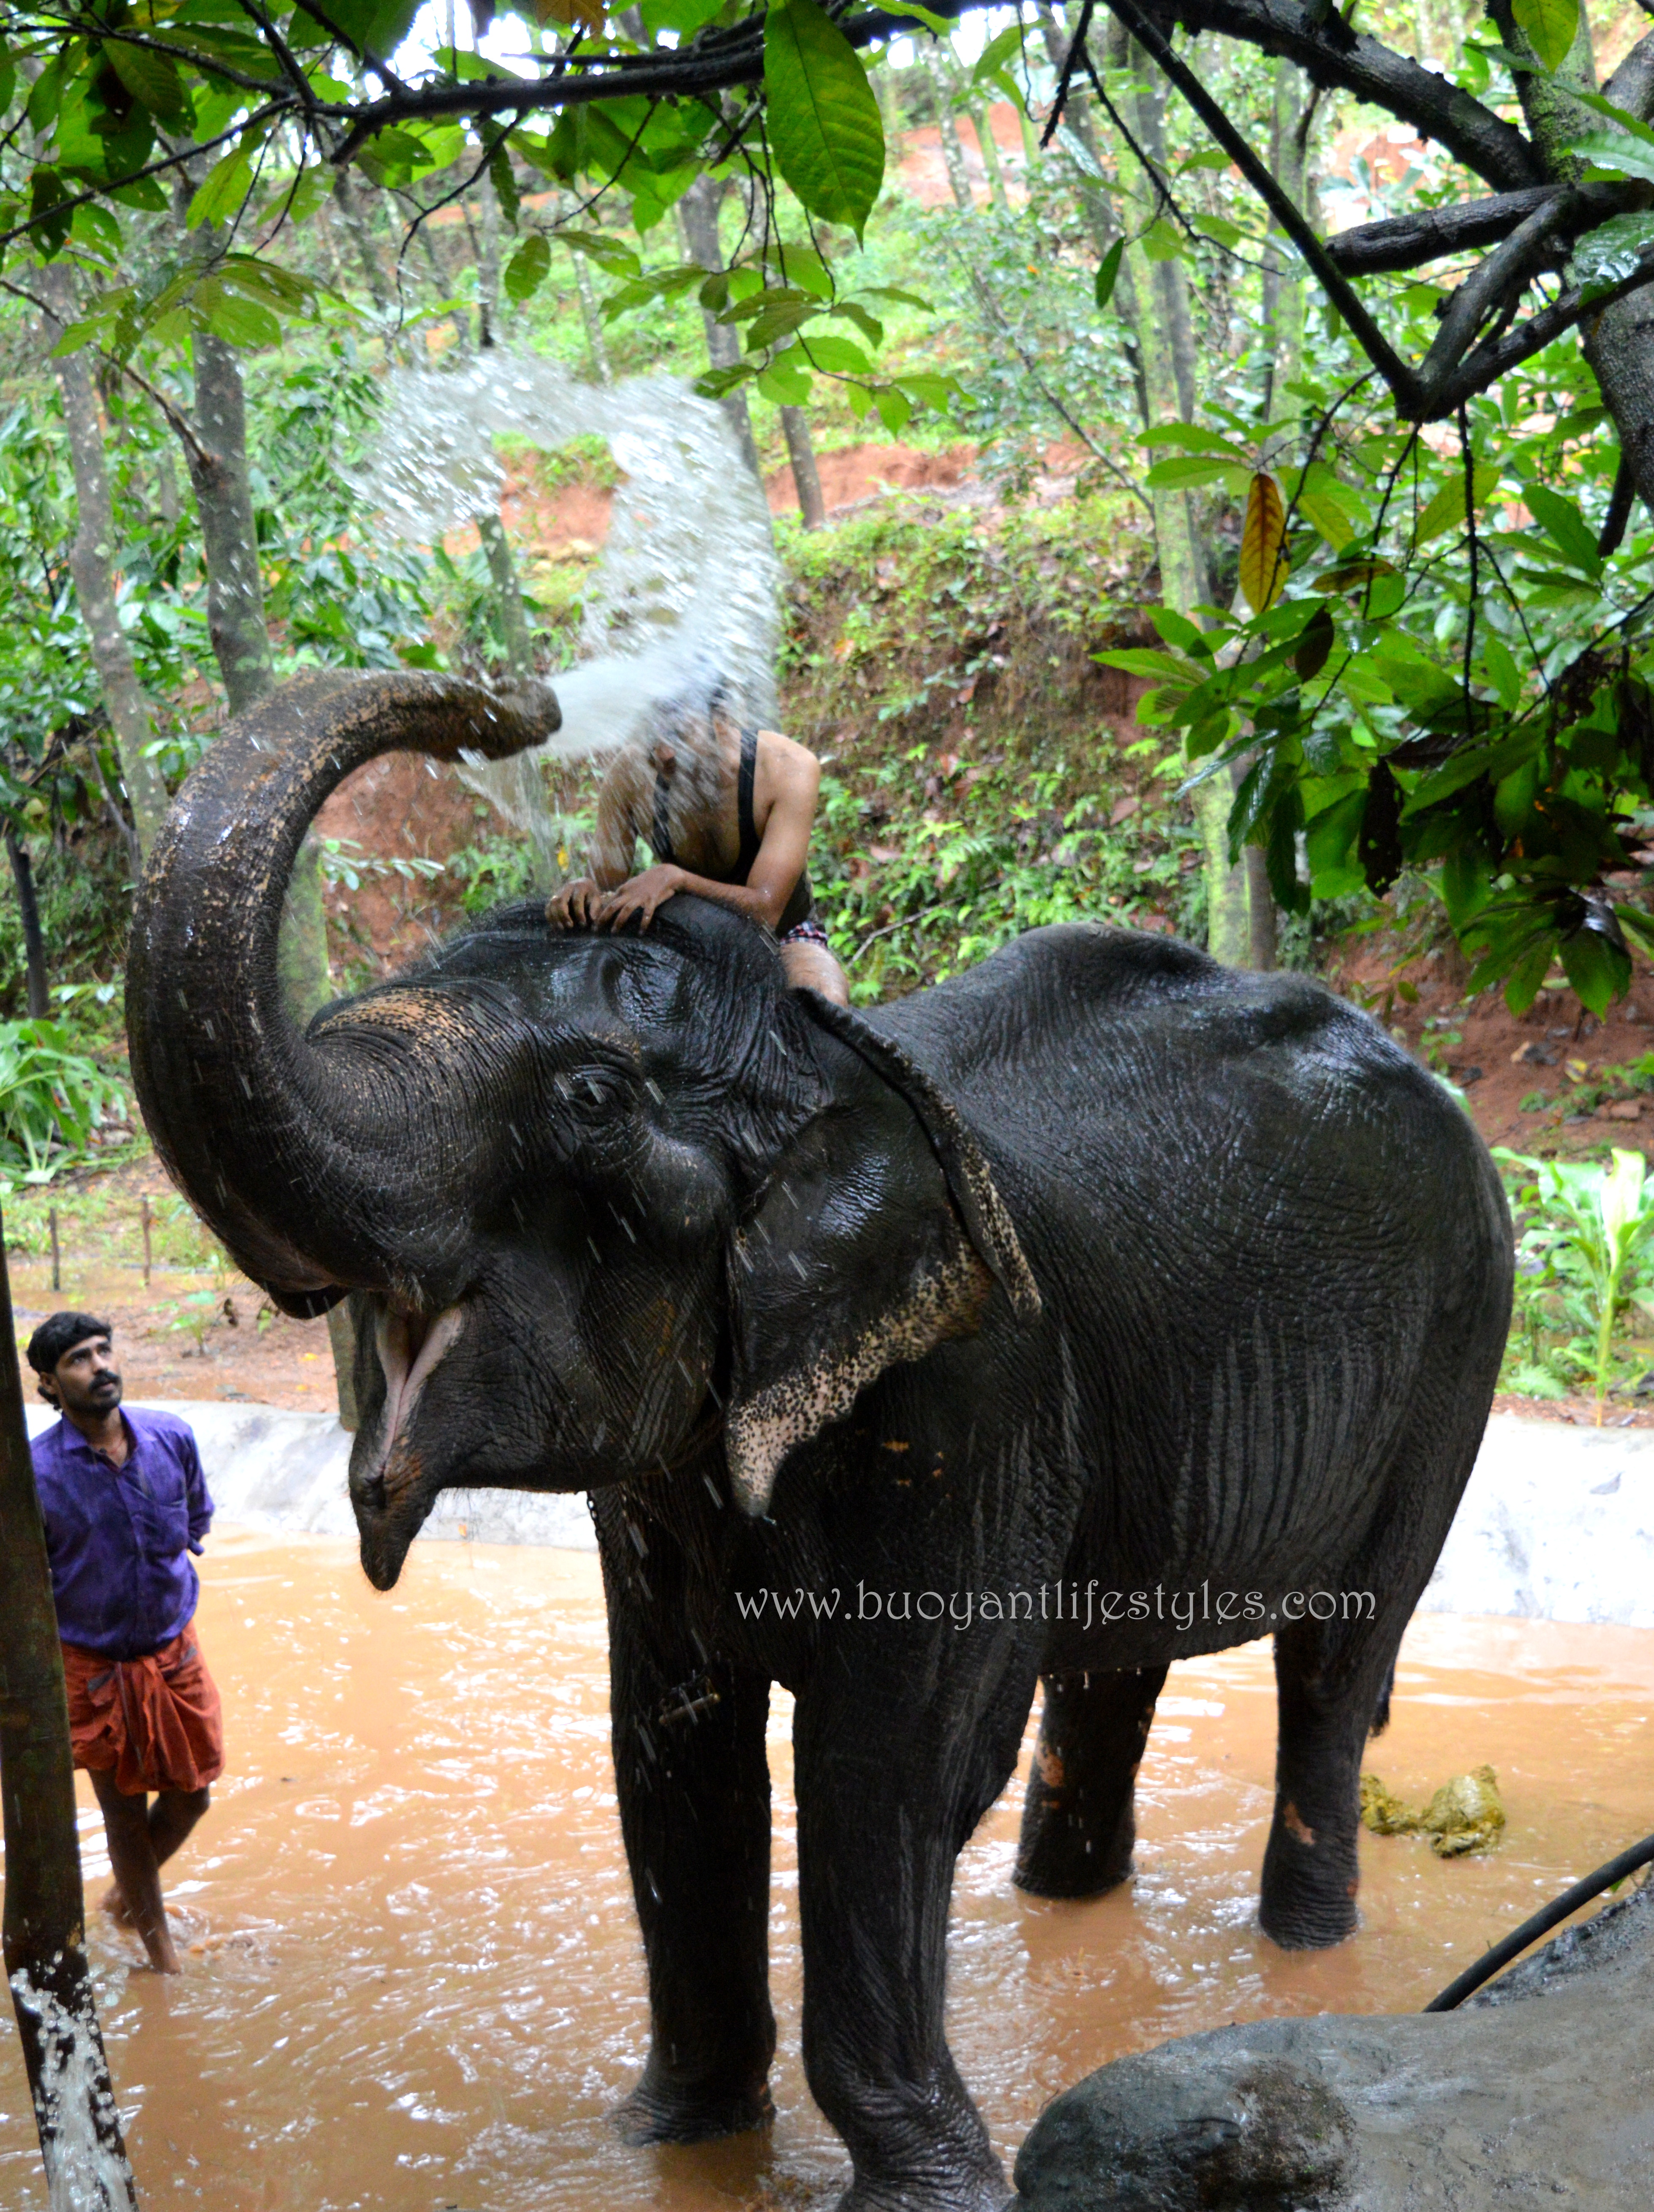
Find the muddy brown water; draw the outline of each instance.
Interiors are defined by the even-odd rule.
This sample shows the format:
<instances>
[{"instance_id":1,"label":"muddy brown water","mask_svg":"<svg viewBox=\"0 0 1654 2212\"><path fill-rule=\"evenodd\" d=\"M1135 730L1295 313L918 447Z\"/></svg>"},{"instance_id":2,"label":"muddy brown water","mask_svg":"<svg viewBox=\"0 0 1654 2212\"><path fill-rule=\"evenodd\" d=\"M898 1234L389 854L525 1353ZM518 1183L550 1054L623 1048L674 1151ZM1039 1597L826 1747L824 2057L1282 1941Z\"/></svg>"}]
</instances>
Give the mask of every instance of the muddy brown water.
<instances>
[{"instance_id":1,"label":"muddy brown water","mask_svg":"<svg viewBox=\"0 0 1654 2212\"><path fill-rule=\"evenodd\" d=\"M187 1971L174 1983L141 1970L127 1939L95 1912L92 1940L106 2030L146 2212L623 2212L827 2206L848 2172L842 2149L810 2101L798 2057L800 1986L788 1698L775 1693L769 1743L776 1796L771 1956L780 2034L773 2131L696 2149L627 2150L604 2119L643 2061L645 1983L619 1839L607 1740L605 1632L596 1559L586 1554L460 1545L418 1547L393 1594L371 1592L347 1543L221 1532L209 1543L200 1627L225 1699L230 1765L208 1820L171 1870ZM1006 2160L1053 2093L1111 2057L1198 2029L1273 2014L1414 2009L1535 1906L1654 1825L1654 1632L1420 1618L1403 1650L1394 1723L1369 1760L1409 1801L1478 1763L1497 1767L1511 1820L1504 1846L1487 1859L1439 1863L1416 1838L1364 1838L1363 1928L1331 1954L1285 1955L1258 1934L1255 1899L1269 1808L1274 1694L1267 1644L1173 1668L1140 1780L1139 1873L1129 1890L1079 1906L1028 1899L1010 1886L1022 1785L1013 1782L961 1856L953 1905L948 2004L952 2047ZM0 2207L40 2212L45 2203L9 2014L0 2030ZM93 1893L108 1877L88 1791L81 1820Z\"/></svg>"}]
</instances>

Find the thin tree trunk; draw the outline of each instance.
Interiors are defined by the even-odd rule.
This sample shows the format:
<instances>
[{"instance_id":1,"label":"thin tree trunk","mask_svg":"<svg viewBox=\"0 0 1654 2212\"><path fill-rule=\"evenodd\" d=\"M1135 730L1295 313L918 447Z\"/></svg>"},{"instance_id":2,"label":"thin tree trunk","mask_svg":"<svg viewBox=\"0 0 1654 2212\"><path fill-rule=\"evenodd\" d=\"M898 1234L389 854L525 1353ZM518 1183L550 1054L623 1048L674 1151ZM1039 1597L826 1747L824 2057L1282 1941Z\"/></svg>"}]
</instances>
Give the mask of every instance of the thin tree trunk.
<instances>
[{"instance_id":1,"label":"thin tree trunk","mask_svg":"<svg viewBox=\"0 0 1654 2212\"><path fill-rule=\"evenodd\" d=\"M523 594L510 544L501 518L497 514L478 514L476 522L497 598L507 665L514 678L525 678L533 674L532 640L523 606Z\"/></svg>"},{"instance_id":2,"label":"thin tree trunk","mask_svg":"<svg viewBox=\"0 0 1654 2212\"><path fill-rule=\"evenodd\" d=\"M3 836L16 891L26 958L27 1011L31 1019L44 1019L51 1013L50 994L44 941L30 856L15 832L8 826Z\"/></svg>"},{"instance_id":3,"label":"thin tree trunk","mask_svg":"<svg viewBox=\"0 0 1654 2212\"><path fill-rule=\"evenodd\" d=\"M781 424L787 446L792 474L798 494L803 527L806 530L818 529L825 524L826 514L821 483L806 417L802 408L789 406L780 410Z\"/></svg>"},{"instance_id":4,"label":"thin tree trunk","mask_svg":"<svg viewBox=\"0 0 1654 2212\"><path fill-rule=\"evenodd\" d=\"M678 201L677 209L686 258L712 273L725 269L717 217L728 184L703 173ZM745 392L738 389L719 401L753 476L762 483L763 473ZM735 328L719 323L709 311L703 315L708 359L714 368L733 367L740 360L742 343Z\"/></svg>"},{"instance_id":5,"label":"thin tree trunk","mask_svg":"<svg viewBox=\"0 0 1654 2212\"><path fill-rule=\"evenodd\" d=\"M70 567L142 849L149 849L165 817L168 803L164 781L147 750L155 737L150 706L141 688L117 607L112 564L115 532L96 392L84 350L52 361L59 389L76 490L77 524L69 553ZM59 341L74 310L67 268L58 262L41 268L37 280L51 312L42 318L47 351Z\"/></svg>"},{"instance_id":6,"label":"thin tree trunk","mask_svg":"<svg viewBox=\"0 0 1654 2212\"><path fill-rule=\"evenodd\" d=\"M10 1292L0 1230L0 1800L3 1801L4 1867L3 1958L28 2080L52 2212L137 2212L137 2200L104 2049L84 1944L84 1905L66 1694L48 1559L27 1432Z\"/></svg>"},{"instance_id":7,"label":"thin tree trunk","mask_svg":"<svg viewBox=\"0 0 1654 2212\"><path fill-rule=\"evenodd\" d=\"M1265 402L1265 420L1284 424L1264 456L1269 465L1293 444L1301 404L1289 388L1301 373L1305 303L1304 275L1296 254L1272 223L1266 250L1262 280L1263 319L1271 337L1271 359ZM1275 64L1271 167L1280 185L1300 210L1303 207L1309 117L1305 111L1304 79L1295 65L1283 57Z\"/></svg>"},{"instance_id":8,"label":"thin tree trunk","mask_svg":"<svg viewBox=\"0 0 1654 2212\"><path fill-rule=\"evenodd\" d=\"M261 573L247 461L244 390L236 354L223 340L201 331L194 336L196 443L185 447L201 523L208 579L208 629L233 715L254 706L275 687L274 666L263 600Z\"/></svg>"},{"instance_id":9,"label":"thin tree trunk","mask_svg":"<svg viewBox=\"0 0 1654 2212\"><path fill-rule=\"evenodd\" d=\"M963 213L973 212L975 203L968 176L964 149L952 109L952 88L938 40L915 37L914 44L930 83L946 171L956 204Z\"/></svg>"},{"instance_id":10,"label":"thin tree trunk","mask_svg":"<svg viewBox=\"0 0 1654 2212\"><path fill-rule=\"evenodd\" d=\"M499 207L491 179L485 179L480 190L480 240L477 250L479 314L479 345L485 349L496 343L502 326Z\"/></svg>"},{"instance_id":11,"label":"thin tree trunk","mask_svg":"<svg viewBox=\"0 0 1654 2212\"><path fill-rule=\"evenodd\" d=\"M1079 149L1080 160L1065 144L1064 154L1074 179L1082 214L1100 263L1122 236L1108 193L1099 180L1104 170L1103 153L1088 99L1072 86L1057 143L1063 144L1063 133L1070 134ZM1140 325L1140 311L1132 264L1122 258L1110 303L1122 326L1142 424L1147 429L1156 418L1151 413L1138 335ZM1060 76L1067 49L1062 27L1052 14L1043 9L1037 18L1051 67Z\"/></svg>"},{"instance_id":12,"label":"thin tree trunk","mask_svg":"<svg viewBox=\"0 0 1654 2212\"><path fill-rule=\"evenodd\" d=\"M992 204L1002 213L1009 213L1009 199L999 150L992 133L988 104L986 100L973 102L967 111L976 131Z\"/></svg>"},{"instance_id":13,"label":"thin tree trunk","mask_svg":"<svg viewBox=\"0 0 1654 2212\"><path fill-rule=\"evenodd\" d=\"M1213 957L1230 967L1248 965L1252 951L1246 866L1230 865L1227 822L1236 788L1232 774L1220 771L1196 785L1190 799L1201 847L1207 899L1207 944ZM1209 574L1186 494L1177 489L1151 490L1164 605L1189 618L1212 598ZM1124 251L1140 305L1139 340L1146 389L1153 422L1181 419L1181 407L1170 330L1158 308L1153 270L1139 237L1132 234ZM1122 143L1116 153L1122 195L1134 211L1152 206L1155 190L1130 148Z\"/></svg>"},{"instance_id":14,"label":"thin tree trunk","mask_svg":"<svg viewBox=\"0 0 1654 2212\"><path fill-rule=\"evenodd\" d=\"M370 222L361 203L349 165L335 169L332 188L333 199L349 233L370 294L379 312L388 318L394 311L395 303L373 239Z\"/></svg>"},{"instance_id":15,"label":"thin tree trunk","mask_svg":"<svg viewBox=\"0 0 1654 2212\"><path fill-rule=\"evenodd\" d=\"M1192 421L1196 403L1198 364L1185 267L1179 258L1151 263L1155 296L1165 325L1171 362L1177 387L1179 412L1185 422ZM1139 142L1162 178L1169 173L1164 129L1164 91L1159 77L1134 44L1128 47L1126 63L1138 83L1135 110ZM1146 176L1141 204L1153 208L1158 200L1158 187ZM1111 33L1120 27L1111 21Z\"/></svg>"},{"instance_id":16,"label":"thin tree trunk","mask_svg":"<svg viewBox=\"0 0 1654 2212\"><path fill-rule=\"evenodd\" d=\"M584 254L573 253L575 282L594 380L605 386L612 383L613 376L602 325L601 315L590 270Z\"/></svg>"}]
</instances>

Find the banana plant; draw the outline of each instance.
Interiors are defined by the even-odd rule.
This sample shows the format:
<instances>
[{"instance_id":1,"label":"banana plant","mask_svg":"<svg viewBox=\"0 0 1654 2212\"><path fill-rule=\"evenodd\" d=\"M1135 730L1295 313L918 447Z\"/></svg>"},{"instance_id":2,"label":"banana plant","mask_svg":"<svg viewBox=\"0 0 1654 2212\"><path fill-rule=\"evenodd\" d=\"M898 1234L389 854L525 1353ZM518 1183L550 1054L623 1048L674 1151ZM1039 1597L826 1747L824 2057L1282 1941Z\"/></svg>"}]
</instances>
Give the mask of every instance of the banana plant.
<instances>
[{"instance_id":1,"label":"banana plant","mask_svg":"<svg viewBox=\"0 0 1654 2212\"><path fill-rule=\"evenodd\" d=\"M1596 1425L1602 1426L1608 1385L1613 1333L1618 1318L1629 1304L1654 1223L1654 1191L1642 1153L1614 1149L1610 1165L1529 1158L1501 1148L1494 1154L1503 1164L1533 1176L1534 1182L1516 1194L1518 1207L1536 1207L1539 1216L1522 1236L1519 1258L1543 1262L1560 1284L1574 1291L1594 1331L1593 1366Z\"/></svg>"}]
</instances>

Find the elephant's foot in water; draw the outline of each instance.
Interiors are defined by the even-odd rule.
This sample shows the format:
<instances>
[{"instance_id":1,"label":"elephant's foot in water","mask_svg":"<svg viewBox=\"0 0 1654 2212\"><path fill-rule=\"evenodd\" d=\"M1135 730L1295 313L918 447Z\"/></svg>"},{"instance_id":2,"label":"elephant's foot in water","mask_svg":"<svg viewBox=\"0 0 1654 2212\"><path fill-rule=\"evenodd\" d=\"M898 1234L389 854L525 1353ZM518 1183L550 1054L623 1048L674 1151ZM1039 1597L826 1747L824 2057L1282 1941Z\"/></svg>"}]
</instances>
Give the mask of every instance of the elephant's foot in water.
<instances>
[{"instance_id":1,"label":"elephant's foot in water","mask_svg":"<svg viewBox=\"0 0 1654 2212\"><path fill-rule=\"evenodd\" d=\"M712 2140L768 2126L775 2115L767 2084L763 2079L742 2087L704 2086L672 2081L651 2058L637 2087L613 2110L610 2117L623 2141L633 2148L666 2142L687 2143Z\"/></svg>"},{"instance_id":2,"label":"elephant's foot in water","mask_svg":"<svg viewBox=\"0 0 1654 2212\"><path fill-rule=\"evenodd\" d=\"M1308 1819L1292 1799L1280 1798L1263 1862L1259 1919L1264 1933L1284 1949L1329 1948L1349 1937L1358 1924L1359 1872L1354 1820L1330 1819L1316 1808Z\"/></svg>"},{"instance_id":3,"label":"elephant's foot in water","mask_svg":"<svg viewBox=\"0 0 1654 2212\"><path fill-rule=\"evenodd\" d=\"M1130 1879L1134 1870L1134 1813L1129 1805L1116 1824L1113 1835L1099 1836L1085 1819L1057 1810L1048 1812L1037 1826L1025 1816L1035 1802L1030 1791L1013 1881L1017 1887L1031 1896L1056 1899L1080 1900L1102 1896Z\"/></svg>"},{"instance_id":4,"label":"elephant's foot in water","mask_svg":"<svg viewBox=\"0 0 1654 2212\"><path fill-rule=\"evenodd\" d=\"M1099 1896L1130 1878L1135 1838L1134 1785L1166 1668L1158 1668L1091 1671L1046 1677L1039 1738L1026 1794L1014 1881L1027 1894L1075 1900Z\"/></svg>"}]
</instances>

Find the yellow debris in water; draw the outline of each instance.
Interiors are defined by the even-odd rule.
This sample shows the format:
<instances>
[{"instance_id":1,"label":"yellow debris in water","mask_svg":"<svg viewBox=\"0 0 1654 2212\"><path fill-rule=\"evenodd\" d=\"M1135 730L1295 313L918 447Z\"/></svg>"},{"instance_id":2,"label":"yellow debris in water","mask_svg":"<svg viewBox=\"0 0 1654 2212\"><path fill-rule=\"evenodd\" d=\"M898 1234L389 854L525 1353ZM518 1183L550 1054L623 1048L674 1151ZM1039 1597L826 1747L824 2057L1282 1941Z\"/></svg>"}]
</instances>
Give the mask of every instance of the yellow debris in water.
<instances>
[{"instance_id":1,"label":"yellow debris in water","mask_svg":"<svg viewBox=\"0 0 1654 2212\"><path fill-rule=\"evenodd\" d=\"M1421 1813L1414 1813L1372 1773L1361 1776L1360 1813L1364 1826L1379 1834L1425 1833L1438 1856L1454 1857L1489 1848L1505 1825L1505 1815L1499 1793L1495 1771L1487 1765L1450 1779L1438 1790Z\"/></svg>"}]
</instances>

